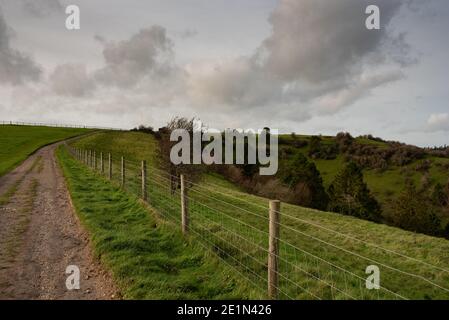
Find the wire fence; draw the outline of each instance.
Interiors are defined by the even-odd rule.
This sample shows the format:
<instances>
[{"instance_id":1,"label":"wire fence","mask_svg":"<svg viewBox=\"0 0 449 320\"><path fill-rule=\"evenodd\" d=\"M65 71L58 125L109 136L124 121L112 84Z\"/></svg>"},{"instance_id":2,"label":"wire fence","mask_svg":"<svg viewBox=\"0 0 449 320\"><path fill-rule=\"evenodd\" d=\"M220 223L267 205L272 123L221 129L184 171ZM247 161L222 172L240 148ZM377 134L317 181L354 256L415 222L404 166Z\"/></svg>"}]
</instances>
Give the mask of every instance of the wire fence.
<instances>
[{"instance_id":1,"label":"wire fence","mask_svg":"<svg viewBox=\"0 0 449 320\"><path fill-rule=\"evenodd\" d=\"M449 271L439 262L433 263L407 255L329 228L318 223L300 218L287 208L282 209L273 201L270 208L259 201L251 201L242 194L219 185L205 182L197 183L187 180L182 176L174 176L154 166L147 168L146 161L138 162L96 151L76 149L68 144L68 149L72 156L96 172L108 178L129 192L143 199L167 221L181 228L186 235L195 239L206 248L213 251L220 259L233 268L266 297L281 299L343 299L398 300L409 299L449 299ZM378 282L367 269L376 267L380 271Z\"/></svg>"},{"instance_id":2,"label":"wire fence","mask_svg":"<svg viewBox=\"0 0 449 320\"><path fill-rule=\"evenodd\" d=\"M71 124L53 123L31 122L12 121L8 121L2 120L1 122L0 120L0 125L4 125L4 126L8 125L11 126L34 126L47 127L66 128L70 128L91 129L107 130L114 131L125 131L125 129L115 128L110 127L92 126L83 125Z\"/></svg>"}]
</instances>

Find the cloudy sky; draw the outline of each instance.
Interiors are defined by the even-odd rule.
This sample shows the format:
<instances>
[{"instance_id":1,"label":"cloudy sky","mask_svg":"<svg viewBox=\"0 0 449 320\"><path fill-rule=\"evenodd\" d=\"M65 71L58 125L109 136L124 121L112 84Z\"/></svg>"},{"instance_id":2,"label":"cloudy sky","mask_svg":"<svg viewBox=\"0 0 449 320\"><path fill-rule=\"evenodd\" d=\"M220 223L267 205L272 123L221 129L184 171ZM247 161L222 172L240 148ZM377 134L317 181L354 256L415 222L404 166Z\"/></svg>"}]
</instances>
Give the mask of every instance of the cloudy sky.
<instances>
[{"instance_id":1,"label":"cloudy sky","mask_svg":"<svg viewBox=\"0 0 449 320\"><path fill-rule=\"evenodd\" d=\"M449 0L133 0L0 0L0 120L55 122L129 128L142 123L159 127L175 116L198 117L213 128L258 128L269 126L287 132L314 134L334 134L340 131L348 131L355 135L370 133L374 135L424 146L449 144L449 67L448 60ZM70 4L79 5L81 12L81 30L70 31L65 28L65 8ZM371 4L379 5L381 12L381 30L365 29L365 8Z\"/></svg>"}]
</instances>

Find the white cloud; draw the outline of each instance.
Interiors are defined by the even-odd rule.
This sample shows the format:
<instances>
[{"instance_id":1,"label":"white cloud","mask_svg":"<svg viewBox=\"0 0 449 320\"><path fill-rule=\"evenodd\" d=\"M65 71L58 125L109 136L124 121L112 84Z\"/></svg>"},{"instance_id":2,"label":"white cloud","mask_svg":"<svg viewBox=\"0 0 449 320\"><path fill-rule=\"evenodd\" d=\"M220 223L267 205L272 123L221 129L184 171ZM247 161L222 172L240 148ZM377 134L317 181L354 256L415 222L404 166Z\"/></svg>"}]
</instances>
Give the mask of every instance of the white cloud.
<instances>
[{"instance_id":1,"label":"white cloud","mask_svg":"<svg viewBox=\"0 0 449 320\"><path fill-rule=\"evenodd\" d=\"M439 113L437 114L431 114L428 119L427 122L427 131L431 132L442 131L449 131L449 113Z\"/></svg>"}]
</instances>

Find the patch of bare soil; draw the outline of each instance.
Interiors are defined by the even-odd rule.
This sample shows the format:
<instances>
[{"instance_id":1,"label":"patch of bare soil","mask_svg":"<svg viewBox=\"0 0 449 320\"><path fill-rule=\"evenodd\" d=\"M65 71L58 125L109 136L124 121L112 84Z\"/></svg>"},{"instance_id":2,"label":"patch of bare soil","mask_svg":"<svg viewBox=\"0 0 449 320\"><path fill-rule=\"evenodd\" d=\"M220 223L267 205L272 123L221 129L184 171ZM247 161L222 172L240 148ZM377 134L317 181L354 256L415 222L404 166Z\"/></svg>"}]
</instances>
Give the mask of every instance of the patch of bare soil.
<instances>
[{"instance_id":1,"label":"patch of bare soil","mask_svg":"<svg viewBox=\"0 0 449 320\"><path fill-rule=\"evenodd\" d=\"M54 154L57 143L38 151L12 172L0 179L0 196L15 186L16 190L0 208L0 299L118 299L118 292L110 276L93 256L87 233L82 227L72 205L65 181ZM66 268L72 264L80 269L80 290L68 290L66 286Z\"/></svg>"}]
</instances>

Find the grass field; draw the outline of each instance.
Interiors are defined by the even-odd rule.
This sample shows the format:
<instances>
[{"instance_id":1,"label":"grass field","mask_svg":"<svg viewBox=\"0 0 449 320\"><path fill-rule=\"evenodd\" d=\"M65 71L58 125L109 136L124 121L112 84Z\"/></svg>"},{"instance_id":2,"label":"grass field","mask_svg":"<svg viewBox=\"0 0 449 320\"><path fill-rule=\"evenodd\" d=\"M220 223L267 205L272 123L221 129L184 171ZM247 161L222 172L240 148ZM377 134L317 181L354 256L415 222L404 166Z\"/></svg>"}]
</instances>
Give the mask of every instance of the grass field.
<instances>
[{"instance_id":1,"label":"grass field","mask_svg":"<svg viewBox=\"0 0 449 320\"><path fill-rule=\"evenodd\" d=\"M341 215L307 209L283 203L281 216L280 283L281 297L297 299L403 299L449 299L449 291L446 287L449 282L449 241L408 232L402 230ZM244 274L261 294L266 288L266 265L268 200L244 193L217 175L207 175L200 184L189 191L189 206L191 217L192 239L208 244L210 250ZM145 159L153 162L155 142L152 136L141 133L100 133L78 141L74 145L81 148L113 153L116 158L124 156L131 161L127 168L127 189L130 193L139 194L139 167L131 162ZM148 185L150 204L177 228L180 224L179 191L173 195L169 192L167 178L155 167L149 169L150 173ZM381 290L371 291L365 288L366 268L370 265L377 265L381 272Z\"/></svg>"},{"instance_id":2,"label":"grass field","mask_svg":"<svg viewBox=\"0 0 449 320\"><path fill-rule=\"evenodd\" d=\"M113 274L123 296L128 299L237 299L262 298L259 294L236 276L234 270L221 264L216 258L197 243L186 243L181 233L157 219L155 214L150 212L134 197L128 195L99 176L94 174L70 157L65 149L58 149L57 155L63 169L74 205L83 224L92 236L95 253Z\"/></svg>"},{"instance_id":3,"label":"grass field","mask_svg":"<svg viewBox=\"0 0 449 320\"><path fill-rule=\"evenodd\" d=\"M0 176L4 175L22 162L31 154L41 147L48 144L82 134L88 132L88 129L66 128L47 127L35 126L37 127L29 126L0 125Z\"/></svg>"}]
</instances>

